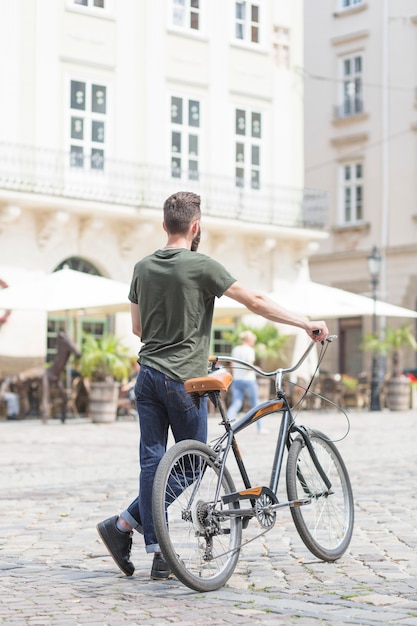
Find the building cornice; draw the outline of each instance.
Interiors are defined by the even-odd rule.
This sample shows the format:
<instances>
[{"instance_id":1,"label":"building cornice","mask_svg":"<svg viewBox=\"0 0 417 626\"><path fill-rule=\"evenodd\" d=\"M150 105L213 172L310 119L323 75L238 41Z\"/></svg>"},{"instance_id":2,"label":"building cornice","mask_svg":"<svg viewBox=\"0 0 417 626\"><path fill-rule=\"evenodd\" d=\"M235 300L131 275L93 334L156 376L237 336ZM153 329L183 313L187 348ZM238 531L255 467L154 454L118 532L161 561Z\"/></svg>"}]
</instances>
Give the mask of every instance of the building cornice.
<instances>
[{"instance_id":1,"label":"building cornice","mask_svg":"<svg viewBox=\"0 0 417 626\"><path fill-rule=\"evenodd\" d=\"M330 42L333 46L337 46L352 42L361 39L367 38L370 34L370 30L362 30L342 35L337 37L331 38Z\"/></svg>"},{"instance_id":2,"label":"building cornice","mask_svg":"<svg viewBox=\"0 0 417 626\"><path fill-rule=\"evenodd\" d=\"M363 2L363 3L339 10L334 12L333 15L336 18L341 18L350 16L368 9L368 4L367 2Z\"/></svg>"},{"instance_id":3,"label":"building cornice","mask_svg":"<svg viewBox=\"0 0 417 626\"><path fill-rule=\"evenodd\" d=\"M246 98L249 97L253 97L253 92L250 88L250 81L248 81L248 90L239 89L230 89L230 94L236 97L242 97ZM259 100L270 103L274 100L272 96L258 93L256 95L256 100L259 101Z\"/></svg>"},{"instance_id":4,"label":"building cornice","mask_svg":"<svg viewBox=\"0 0 417 626\"><path fill-rule=\"evenodd\" d=\"M331 258L335 263L346 262L362 258L365 260L370 251L365 248L352 250L335 251L330 253L316 253L311 257L314 262L321 263L328 263ZM383 253L388 257L398 256L410 254L414 256L417 252L417 243L413 244L406 244L391 246Z\"/></svg>"},{"instance_id":5,"label":"building cornice","mask_svg":"<svg viewBox=\"0 0 417 626\"><path fill-rule=\"evenodd\" d=\"M335 233L341 233L350 232L357 231L355 232L364 231L369 231L371 225L369 222L361 221L363 222L358 222L343 224L335 225L330 228Z\"/></svg>"},{"instance_id":6,"label":"building cornice","mask_svg":"<svg viewBox=\"0 0 417 626\"><path fill-rule=\"evenodd\" d=\"M188 88L195 88L197 87L204 90L208 89L209 85L208 81L198 81L191 79L185 79L180 77L172 76L166 76L166 82L175 85L181 85Z\"/></svg>"},{"instance_id":7,"label":"building cornice","mask_svg":"<svg viewBox=\"0 0 417 626\"><path fill-rule=\"evenodd\" d=\"M61 55L59 60L63 63L79 65L83 67L87 67L92 68L113 72L115 71L116 67L114 64L110 64L88 60L75 57Z\"/></svg>"},{"instance_id":8,"label":"building cornice","mask_svg":"<svg viewBox=\"0 0 417 626\"><path fill-rule=\"evenodd\" d=\"M334 117L332 121L333 125L338 126L346 126L355 123L361 122L369 118L369 113L358 113L358 114L342 116L338 117Z\"/></svg>"},{"instance_id":9,"label":"building cornice","mask_svg":"<svg viewBox=\"0 0 417 626\"><path fill-rule=\"evenodd\" d=\"M342 147L365 142L369 140L369 134L364 132L362 133L356 133L330 139L330 142L333 147Z\"/></svg>"}]
</instances>

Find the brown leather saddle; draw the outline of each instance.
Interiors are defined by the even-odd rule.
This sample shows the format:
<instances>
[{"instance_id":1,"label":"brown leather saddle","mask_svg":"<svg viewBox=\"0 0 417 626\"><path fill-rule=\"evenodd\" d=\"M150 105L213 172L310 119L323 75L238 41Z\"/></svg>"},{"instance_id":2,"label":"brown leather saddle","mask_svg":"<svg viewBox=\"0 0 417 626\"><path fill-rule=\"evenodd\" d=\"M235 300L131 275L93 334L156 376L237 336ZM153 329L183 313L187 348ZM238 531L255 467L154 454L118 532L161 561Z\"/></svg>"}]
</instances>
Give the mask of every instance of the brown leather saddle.
<instances>
[{"instance_id":1,"label":"brown leather saddle","mask_svg":"<svg viewBox=\"0 0 417 626\"><path fill-rule=\"evenodd\" d=\"M223 368L211 372L206 376L189 379L184 383L185 391L190 394L195 394L202 396L208 392L219 391L227 391L233 379L232 373Z\"/></svg>"}]
</instances>

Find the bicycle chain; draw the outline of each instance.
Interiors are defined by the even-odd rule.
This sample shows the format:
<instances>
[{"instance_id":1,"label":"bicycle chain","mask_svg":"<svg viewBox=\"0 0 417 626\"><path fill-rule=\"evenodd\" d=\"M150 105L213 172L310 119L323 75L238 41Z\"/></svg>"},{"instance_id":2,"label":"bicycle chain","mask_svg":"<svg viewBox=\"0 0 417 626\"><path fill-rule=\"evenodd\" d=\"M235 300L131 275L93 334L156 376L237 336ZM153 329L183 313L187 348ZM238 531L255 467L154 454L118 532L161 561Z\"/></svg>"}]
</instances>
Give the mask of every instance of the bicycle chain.
<instances>
[{"instance_id":1,"label":"bicycle chain","mask_svg":"<svg viewBox=\"0 0 417 626\"><path fill-rule=\"evenodd\" d=\"M249 544L271 531L275 524L273 524L254 537L243 542L238 546L232 549L231 549L219 554L216 554L216 559L227 555L231 553L234 553Z\"/></svg>"}]
</instances>

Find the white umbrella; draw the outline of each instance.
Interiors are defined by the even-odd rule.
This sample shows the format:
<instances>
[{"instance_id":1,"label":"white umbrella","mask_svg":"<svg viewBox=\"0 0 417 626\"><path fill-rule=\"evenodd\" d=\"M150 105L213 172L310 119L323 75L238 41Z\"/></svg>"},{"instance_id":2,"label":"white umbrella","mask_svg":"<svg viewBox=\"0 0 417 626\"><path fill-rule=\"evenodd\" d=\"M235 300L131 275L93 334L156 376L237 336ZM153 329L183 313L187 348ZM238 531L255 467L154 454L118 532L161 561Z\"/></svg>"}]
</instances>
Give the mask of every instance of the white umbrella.
<instances>
[{"instance_id":1,"label":"white umbrella","mask_svg":"<svg viewBox=\"0 0 417 626\"><path fill-rule=\"evenodd\" d=\"M21 282L0 291L0 309L64 313L72 310L97 311L108 313L131 310L128 298L129 284L69 269L64 269L53 273ZM374 302L372 298L337 288L327 286L307 280L292 283L284 281L278 283L276 291L269 295L272 299L293 312L305 315L313 319L324 319L374 315ZM215 300L215 318L230 316L239 317L249 313L244 306L224 296ZM409 309L377 300L375 313L379 316L411 318L417 318L417 312Z\"/></svg>"},{"instance_id":2,"label":"white umbrella","mask_svg":"<svg viewBox=\"0 0 417 626\"><path fill-rule=\"evenodd\" d=\"M95 311L102 313L111 313L131 310L128 298L129 284L69 269L63 269L44 276L35 276L23 282L16 283L0 291L0 309L13 310L53 312L57 314L75 310L81 310L91 313Z\"/></svg>"},{"instance_id":3,"label":"white umbrella","mask_svg":"<svg viewBox=\"0 0 417 626\"><path fill-rule=\"evenodd\" d=\"M378 300L374 303L372 298L337 288L320 284L309 280L290 283L283 282L274 293L270 294L271 298L282 303L287 308L299 313L303 313L312 319L325 318L336 318L360 316L372 316L375 312L377 316L413 318L417 318L417 312L409 309Z\"/></svg>"},{"instance_id":4,"label":"white umbrella","mask_svg":"<svg viewBox=\"0 0 417 626\"><path fill-rule=\"evenodd\" d=\"M348 317L369 316L374 315L374 300L369 297L344 290L324 285L308 280L291 282L283 281L276 284L276 292L268 294L270 298L292 312L304 315L312 319L327 319ZM244 306L229 298L224 296L216 300L215 315L218 319L223 316L233 316L238 317L248 314L248 310ZM377 316L409 318L417 318L416 311L377 300L375 310Z\"/></svg>"}]
</instances>

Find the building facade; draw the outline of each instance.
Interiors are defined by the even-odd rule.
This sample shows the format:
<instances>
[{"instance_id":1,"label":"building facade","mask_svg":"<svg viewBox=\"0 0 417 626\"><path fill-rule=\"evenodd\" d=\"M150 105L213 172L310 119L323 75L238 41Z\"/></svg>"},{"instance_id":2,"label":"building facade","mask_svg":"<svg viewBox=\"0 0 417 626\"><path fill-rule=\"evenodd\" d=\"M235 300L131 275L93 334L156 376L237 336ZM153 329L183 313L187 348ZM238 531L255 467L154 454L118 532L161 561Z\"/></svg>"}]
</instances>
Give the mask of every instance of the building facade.
<instances>
[{"instance_id":1,"label":"building facade","mask_svg":"<svg viewBox=\"0 0 417 626\"><path fill-rule=\"evenodd\" d=\"M378 279L377 294L380 299L415 310L417 306L417 178L417 101L416 97L417 65L417 4L412 0L308 0L304 3L305 15L305 51L303 73L305 84L305 141L306 183L327 190L329 194L329 236L309 262L312 278L320 282L371 296L371 285L367 259L375 245L382 257L382 268ZM342 340L338 370L356 375L363 369L367 357L360 352L359 345L363 332L370 329L370 321L358 319L340 320L338 332ZM416 367L415 355L409 354L407 367ZM400 324L402 320L381 320L382 325Z\"/></svg>"},{"instance_id":2,"label":"building facade","mask_svg":"<svg viewBox=\"0 0 417 626\"><path fill-rule=\"evenodd\" d=\"M303 79L298 70L303 58L303 0L268 1L188 0L3 0L0 5L0 59L0 86L0 279L10 285L34 273L48 273L67 266L129 283L134 262L166 242L161 228L163 200L173 192L186 189L202 196L203 236L201 251L218 258L239 280L271 292L277 279L296 277L315 243L326 237L327 194L305 188L303 165ZM13 311L0 330L0 354L11 357L44 357L45 345L53 353L54 337L64 322L58 318ZM130 324L119 314L116 320L79 318L82 329L99 333L115 323L118 330L130 334ZM230 325L230 317L215 323Z\"/></svg>"}]
</instances>

